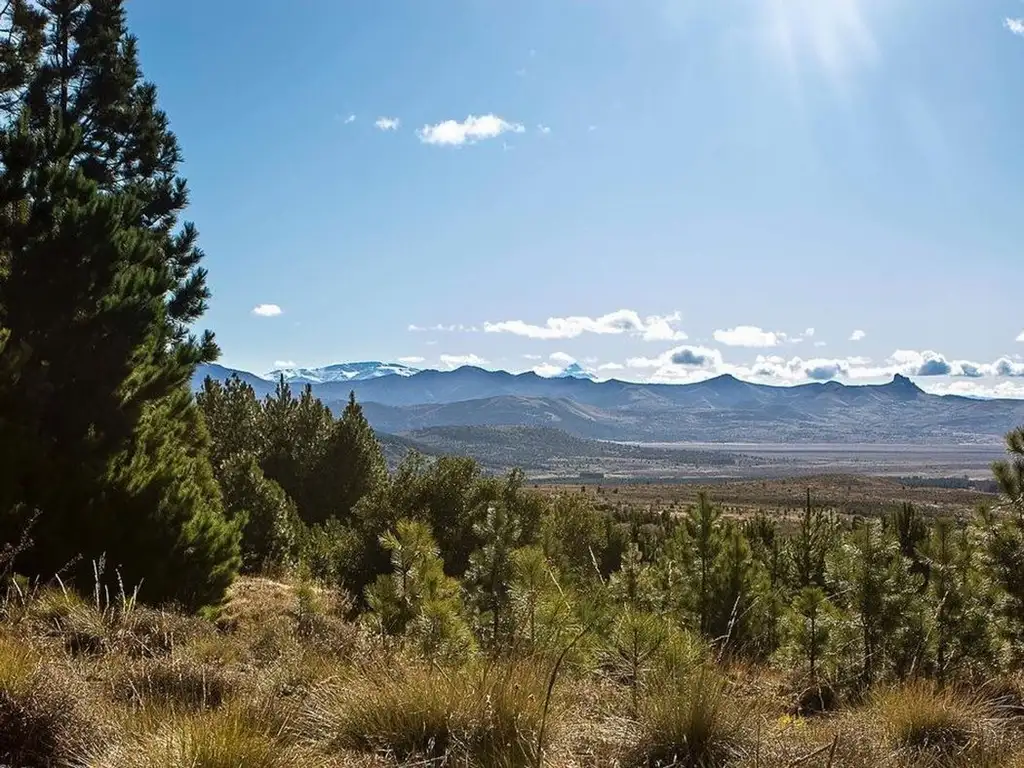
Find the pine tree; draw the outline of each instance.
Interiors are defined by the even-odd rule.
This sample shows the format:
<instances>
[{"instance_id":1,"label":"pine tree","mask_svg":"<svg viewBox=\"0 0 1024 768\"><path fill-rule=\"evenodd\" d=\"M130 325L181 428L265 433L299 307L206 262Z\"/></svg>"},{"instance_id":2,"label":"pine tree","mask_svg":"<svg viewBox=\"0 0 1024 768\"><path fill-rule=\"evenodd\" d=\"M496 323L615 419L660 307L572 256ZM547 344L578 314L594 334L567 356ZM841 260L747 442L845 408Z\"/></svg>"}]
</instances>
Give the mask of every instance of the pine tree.
<instances>
[{"instance_id":1,"label":"pine tree","mask_svg":"<svg viewBox=\"0 0 1024 768\"><path fill-rule=\"evenodd\" d=\"M1015 511L1019 519L1024 520L1024 426L1012 431L1006 435L1006 445L1009 458L1005 460L997 462L993 465L993 473L1001 491L1008 503Z\"/></svg>"},{"instance_id":2,"label":"pine tree","mask_svg":"<svg viewBox=\"0 0 1024 768\"><path fill-rule=\"evenodd\" d=\"M8 30L0 55L10 65L0 82L0 322L11 338L2 355L23 355L18 378L0 381L0 537L17 537L22 520L5 512L17 506L39 512L33 547L19 560L19 569L46 578L73 562L72 575L91 581L92 561L105 554L113 569L144 582L139 596L150 601L218 602L238 560L230 545L238 536L223 519L215 486L209 488L208 438L197 422L188 384L197 365L217 357L212 334L193 337L189 331L205 310L208 296L195 227L177 222L188 201L186 184L176 173L181 156L164 114L156 107L155 87L142 81L134 39L128 34L120 1L49 0L36 6L14 1L0 8L0 27ZM166 578L161 569L182 567L181 579ZM186 567L175 558L191 557Z\"/></svg>"},{"instance_id":3,"label":"pine tree","mask_svg":"<svg viewBox=\"0 0 1024 768\"><path fill-rule=\"evenodd\" d=\"M512 632L511 597L510 591L515 567L512 556L520 536L517 522L503 503L488 505L486 516L477 526L475 532L483 545L470 556L470 564L465 580L471 595L471 600L479 616L482 633L492 648L500 647L505 637Z\"/></svg>"},{"instance_id":4,"label":"pine tree","mask_svg":"<svg viewBox=\"0 0 1024 768\"><path fill-rule=\"evenodd\" d=\"M265 452L265 435L262 407L252 387L234 374L224 384L209 377L204 380L203 387L196 398L211 439L210 457L215 473L219 477L221 469L229 458L239 454L247 455L258 460Z\"/></svg>"},{"instance_id":5,"label":"pine tree","mask_svg":"<svg viewBox=\"0 0 1024 768\"><path fill-rule=\"evenodd\" d=\"M752 555L750 547L739 526L730 522L726 524L723 539L723 545L717 568L716 580L718 587L713 606L712 635L723 640L727 647L748 652L769 652L775 649L768 638L775 636L775 628L769 624L776 619L770 603L772 593L767 575Z\"/></svg>"},{"instance_id":6,"label":"pine tree","mask_svg":"<svg viewBox=\"0 0 1024 768\"><path fill-rule=\"evenodd\" d=\"M922 589L926 589L929 575L927 562L921 554L921 548L927 544L929 536L929 530L927 524L911 503L903 503L900 507L894 510L886 521L889 527L897 538L902 555L911 562L911 572L920 577L922 582Z\"/></svg>"},{"instance_id":7,"label":"pine tree","mask_svg":"<svg viewBox=\"0 0 1024 768\"><path fill-rule=\"evenodd\" d=\"M482 544L474 529L483 518L489 503L495 499L481 479L481 470L476 461L468 457L444 456L434 461L422 474L410 504L427 520L436 535L445 564L446 573L456 577L462 577L469 566L469 555Z\"/></svg>"},{"instance_id":8,"label":"pine tree","mask_svg":"<svg viewBox=\"0 0 1024 768\"><path fill-rule=\"evenodd\" d=\"M333 517L344 521L349 519L357 502L384 482L387 472L386 464L379 444L352 392L341 418L334 425L324 444L323 451L315 470L315 487L308 496L312 499L301 511L308 522L320 522ZM317 419L315 411L309 417L315 427Z\"/></svg>"},{"instance_id":9,"label":"pine tree","mask_svg":"<svg viewBox=\"0 0 1024 768\"><path fill-rule=\"evenodd\" d=\"M850 621L849 627L858 638L860 675L863 683L870 684L888 661L897 674L909 674L922 659L925 628L921 624L920 602L917 598L920 581L910 575L908 561L901 556L898 540L885 534L879 520L864 520L855 525L843 545L834 552L830 564L830 577L835 583L835 602L847 610Z\"/></svg>"},{"instance_id":10,"label":"pine tree","mask_svg":"<svg viewBox=\"0 0 1024 768\"><path fill-rule=\"evenodd\" d=\"M264 399L262 406L263 416L262 421L264 434L262 455L260 461L265 476L279 484L290 498L300 497L303 486L303 475L307 470L300 465L295 450L297 439L297 417L298 402L294 397L290 386L281 374L272 394L268 394Z\"/></svg>"},{"instance_id":11,"label":"pine tree","mask_svg":"<svg viewBox=\"0 0 1024 768\"><path fill-rule=\"evenodd\" d=\"M978 679L995 668L997 655L994 626L997 622L991 584L987 583L979 557L981 552L974 542L972 529L957 530L953 521L946 517L937 521L923 551L929 566L931 577L928 583L928 599L934 618L934 673L941 684L955 677Z\"/></svg>"},{"instance_id":12,"label":"pine tree","mask_svg":"<svg viewBox=\"0 0 1024 768\"><path fill-rule=\"evenodd\" d=\"M828 647L828 602L823 590L817 587L803 587L793 604L794 613L800 617L799 630L795 638L797 645L807 659L809 675L812 681L816 679L819 661Z\"/></svg>"},{"instance_id":13,"label":"pine tree","mask_svg":"<svg viewBox=\"0 0 1024 768\"><path fill-rule=\"evenodd\" d=\"M826 559L835 542L835 524L822 509L813 507L809 488L807 490L805 506L797 534L792 543L793 572L796 588L815 586L826 588L825 567Z\"/></svg>"},{"instance_id":14,"label":"pine tree","mask_svg":"<svg viewBox=\"0 0 1024 768\"><path fill-rule=\"evenodd\" d=\"M685 600L690 614L694 619L698 630L706 637L711 638L714 634L714 622L719 594L719 558L724 546L723 528L720 509L711 503L706 493L700 492L696 505L688 508L684 521L685 539L689 546L682 564L688 591Z\"/></svg>"},{"instance_id":15,"label":"pine tree","mask_svg":"<svg viewBox=\"0 0 1024 768\"><path fill-rule=\"evenodd\" d=\"M427 525L418 521L403 519L398 522L395 531L383 535L381 544L391 553L393 573L379 577L367 590L367 599L370 609L367 619L382 636L408 635L428 658L464 656L473 646L473 638L464 619L460 587L458 582L445 574L436 543Z\"/></svg>"},{"instance_id":16,"label":"pine tree","mask_svg":"<svg viewBox=\"0 0 1024 768\"><path fill-rule=\"evenodd\" d=\"M607 536L603 517L593 506L588 498L579 494L561 494L554 498L544 516L541 526L543 547L546 555L554 564L558 571L574 583L584 583L599 575L597 568L603 550L607 543Z\"/></svg>"},{"instance_id":17,"label":"pine tree","mask_svg":"<svg viewBox=\"0 0 1024 768\"><path fill-rule=\"evenodd\" d=\"M608 583L608 588L614 604L640 611L654 610L658 602L657 588L653 571L650 565L644 563L639 546L633 541L627 545L619 570L612 575Z\"/></svg>"},{"instance_id":18,"label":"pine tree","mask_svg":"<svg viewBox=\"0 0 1024 768\"><path fill-rule=\"evenodd\" d=\"M301 535L301 525L294 503L275 482L265 477L254 456L247 453L239 453L227 459L222 467L220 482L224 497L225 510L230 519L237 521L242 531L241 549L244 569L251 573L261 573L271 569L289 568L296 565Z\"/></svg>"}]
</instances>

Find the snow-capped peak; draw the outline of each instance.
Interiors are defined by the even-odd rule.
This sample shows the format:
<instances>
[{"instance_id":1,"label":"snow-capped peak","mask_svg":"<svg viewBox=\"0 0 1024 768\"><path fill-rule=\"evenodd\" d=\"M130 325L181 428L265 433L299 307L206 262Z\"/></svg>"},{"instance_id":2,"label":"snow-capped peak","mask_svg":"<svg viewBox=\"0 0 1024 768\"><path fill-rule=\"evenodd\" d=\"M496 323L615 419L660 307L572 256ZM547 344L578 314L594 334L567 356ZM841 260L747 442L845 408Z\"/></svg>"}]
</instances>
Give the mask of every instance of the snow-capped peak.
<instances>
[{"instance_id":1,"label":"snow-capped peak","mask_svg":"<svg viewBox=\"0 0 1024 768\"><path fill-rule=\"evenodd\" d=\"M574 362L570 364L560 372L551 377L554 378L564 378L583 379L593 381L597 379L596 375L579 364Z\"/></svg>"},{"instance_id":2,"label":"snow-capped peak","mask_svg":"<svg viewBox=\"0 0 1024 768\"><path fill-rule=\"evenodd\" d=\"M303 383L320 384L336 382L359 381L394 375L406 377L419 373L418 369L395 363L367 362L355 362L334 364L318 368L283 368L274 370L267 374L267 379L276 380L282 375L288 383Z\"/></svg>"}]
</instances>

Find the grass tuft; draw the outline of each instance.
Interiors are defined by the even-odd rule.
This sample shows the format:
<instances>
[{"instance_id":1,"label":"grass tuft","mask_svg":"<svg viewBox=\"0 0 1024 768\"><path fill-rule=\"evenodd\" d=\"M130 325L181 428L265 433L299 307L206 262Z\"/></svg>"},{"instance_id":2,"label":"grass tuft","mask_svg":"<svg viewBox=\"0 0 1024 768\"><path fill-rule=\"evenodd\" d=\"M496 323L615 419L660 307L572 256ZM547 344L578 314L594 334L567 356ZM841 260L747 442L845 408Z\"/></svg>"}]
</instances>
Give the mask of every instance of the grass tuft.
<instances>
[{"instance_id":1,"label":"grass tuft","mask_svg":"<svg viewBox=\"0 0 1024 768\"><path fill-rule=\"evenodd\" d=\"M223 665L202 663L190 659L161 657L128 662L115 680L115 695L119 700L130 702L136 706L156 706L179 710L202 710L220 707L228 700L237 686Z\"/></svg>"},{"instance_id":2,"label":"grass tuft","mask_svg":"<svg viewBox=\"0 0 1024 768\"><path fill-rule=\"evenodd\" d=\"M378 668L362 670L342 681L326 685L313 693L307 705L300 728L304 734L325 739L332 749L371 752L405 760L416 758L451 760L459 764L517 767L535 764L537 742L542 722L547 682L545 670L526 662L494 664L474 664L459 670L445 670L420 664L403 665L395 671Z\"/></svg>"},{"instance_id":3,"label":"grass tuft","mask_svg":"<svg viewBox=\"0 0 1024 768\"><path fill-rule=\"evenodd\" d=\"M28 768L48 768L70 764L73 759L100 739L98 724L84 714L82 692L68 671L44 665L40 657L24 642L0 635L0 764Z\"/></svg>"},{"instance_id":4,"label":"grass tuft","mask_svg":"<svg viewBox=\"0 0 1024 768\"><path fill-rule=\"evenodd\" d=\"M940 690L931 683L919 681L880 694L876 697L875 708L888 738L894 745L909 751L934 754L948 757L965 752L975 741L975 724L985 717L980 704L952 689Z\"/></svg>"},{"instance_id":5,"label":"grass tuft","mask_svg":"<svg viewBox=\"0 0 1024 768\"><path fill-rule=\"evenodd\" d=\"M258 723L247 713L235 707L216 711L165 718L159 727L138 738L123 742L86 761L87 768L242 768L293 768L299 766L314 768L328 765L325 758L318 756L311 750L302 750L282 742L273 728Z\"/></svg>"},{"instance_id":6,"label":"grass tuft","mask_svg":"<svg viewBox=\"0 0 1024 768\"><path fill-rule=\"evenodd\" d=\"M628 762L635 766L677 766L681 768L713 768L730 764L741 754L744 720L731 698L725 681L711 669L704 667L684 680L669 680L652 690L641 704L639 739Z\"/></svg>"}]
</instances>

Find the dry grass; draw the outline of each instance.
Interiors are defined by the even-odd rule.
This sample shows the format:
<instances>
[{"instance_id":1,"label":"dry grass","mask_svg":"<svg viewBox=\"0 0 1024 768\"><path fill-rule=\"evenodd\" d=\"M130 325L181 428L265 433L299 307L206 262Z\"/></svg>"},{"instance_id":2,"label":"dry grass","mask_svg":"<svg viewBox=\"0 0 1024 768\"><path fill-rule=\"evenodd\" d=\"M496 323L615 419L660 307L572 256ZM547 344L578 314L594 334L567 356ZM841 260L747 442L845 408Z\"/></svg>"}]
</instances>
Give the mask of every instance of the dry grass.
<instances>
[{"instance_id":1,"label":"dry grass","mask_svg":"<svg viewBox=\"0 0 1024 768\"><path fill-rule=\"evenodd\" d=\"M755 715L750 709L740 710L725 680L715 671L708 667L703 667L684 680L668 680L651 692L642 705L639 739L628 760L630 764L638 766L678 766L682 768L715 768L735 762L743 753Z\"/></svg>"},{"instance_id":2,"label":"dry grass","mask_svg":"<svg viewBox=\"0 0 1024 768\"><path fill-rule=\"evenodd\" d=\"M87 694L69 669L47 663L39 653L25 642L5 635L0 637L0 764L28 768L50 768L72 764L75 759L101 740L102 735L95 711L90 712L86 705Z\"/></svg>"},{"instance_id":3,"label":"dry grass","mask_svg":"<svg viewBox=\"0 0 1024 768\"><path fill-rule=\"evenodd\" d=\"M679 664L654 674L635 711L629 687L587 667L562 669L546 726L542 759L538 762L538 744L551 661L476 662L461 669L447 669L372 648L343 614L344 601L324 592L305 598L302 612L297 589L266 580L242 580L234 591L242 604L228 606L229 620L217 623L137 608L106 610L58 591L37 593L0 621L0 765L82 768L294 768L451 766L582 768L668 765L749 768L793 766L927 768L1024 768L1024 694L1013 676L968 693L916 683L879 690L861 703L840 700L830 712L802 718L793 706L800 683L782 671L728 659L710 667Z\"/></svg>"},{"instance_id":4,"label":"dry grass","mask_svg":"<svg viewBox=\"0 0 1024 768\"><path fill-rule=\"evenodd\" d=\"M601 488L600 500L616 504L628 504L657 511L679 512L696 501L699 492L707 491L729 516L744 517L761 509L772 512L784 520L795 516L804 506L808 487L815 505L835 510L839 515L872 513L891 509L895 503L906 501L928 514L960 515L971 514L980 503L991 503L995 497L980 491L923 487L905 487L894 479L862 475L825 474L802 477L737 480L709 480L705 482L598 484L582 483L592 498L597 497L597 488ZM539 490L546 493L580 492L581 482L539 485Z\"/></svg>"},{"instance_id":5,"label":"dry grass","mask_svg":"<svg viewBox=\"0 0 1024 768\"><path fill-rule=\"evenodd\" d=\"M454 671L413 663L389 670L379 666L355 671L345 679L326 685L315 692L307 704L300 731L308 740L323 739L333 748L374 753L402 760L417 758L436 759L487 766L527 766L535 764L544 709L547 678L544 670L531 663L476 664Z\"/></svg>"},{"instance_id":6,"label":"dry grass","mask_svg":"<svg viewBox=\"0 0 1024 768\"><path fill-rule=\"evenodd\" d=\"M941 690L927 682L913 682L907 685L877 694L874 703L875 712L888 740L894 747L910 753L919 753L949 760L965 754L980 743L984 726L989 714L982 703L952 688Z\"/></svg>"},{"instance_id":7,"label":"dry grass","mask_svg":"<svg viewBox=\"0 0 1024 768\"><path fill-rule=\"evenodd\" d=\"M85 761L88 768L242 768L293 768L297 766L319 767L333 765L326 757L317 755L313 749L302 749L286 742L272 724L261 724L241 708L228 708L218 711L160 719L155 728L143 729L139 736L125 740Z\"/></svg>"}]
</instances>

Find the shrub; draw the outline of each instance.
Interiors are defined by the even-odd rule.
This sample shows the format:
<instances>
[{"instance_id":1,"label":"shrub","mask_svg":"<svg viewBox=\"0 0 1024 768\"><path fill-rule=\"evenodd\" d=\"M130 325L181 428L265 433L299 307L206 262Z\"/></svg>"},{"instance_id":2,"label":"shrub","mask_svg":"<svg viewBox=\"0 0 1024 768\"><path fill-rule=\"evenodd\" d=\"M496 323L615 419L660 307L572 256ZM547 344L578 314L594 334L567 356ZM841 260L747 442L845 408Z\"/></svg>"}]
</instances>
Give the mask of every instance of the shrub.
<instances>
[{"instance_id":1,"label":"shrub","mask_svg":"<svg viewBox=\"0 0 1024 768\"><path fill-rule=\"evenodd\" d=\"M703 668L684 680L669 680L655 690L641 703L640 736L628 763L637 766L675 766L695 768L711 768L728 764L739 756L743 738L743 718L730 696L725 681L707 667Z\"/></svg>"},{"instance_id":2,"label":"shrub","mask_svg":"<svg viewBox=\"0 0 1024 768\"><path fill-rule=\"evenodd\" d=\"M544 711L547 677L539 667L522 662L489 665L477 664L449 671L417 664L400 667L393 671L380 668L359 670L343 682L327 685L312 694L301 722L301 731L309 738L323 740L333 750L347 749L390 754L401 760L416 757L450 759L456 764L520 766L534 765Z\"/></svg>"}]
</instances>

